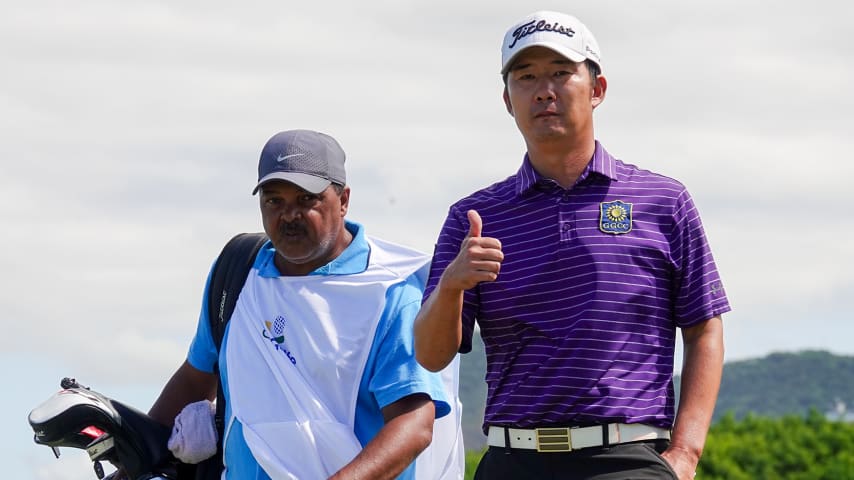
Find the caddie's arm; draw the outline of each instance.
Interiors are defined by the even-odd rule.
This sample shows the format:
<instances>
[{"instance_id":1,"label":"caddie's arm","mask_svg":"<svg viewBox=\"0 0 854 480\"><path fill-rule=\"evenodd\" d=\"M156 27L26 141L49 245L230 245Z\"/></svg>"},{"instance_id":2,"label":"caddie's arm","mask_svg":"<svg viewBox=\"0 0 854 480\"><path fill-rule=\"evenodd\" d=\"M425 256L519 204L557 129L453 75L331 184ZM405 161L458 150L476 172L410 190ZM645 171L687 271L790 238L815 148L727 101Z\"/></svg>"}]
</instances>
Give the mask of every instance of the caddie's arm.
<instances>
[{"instance_id":1,"label":"caddie's arm","mask_svg":"<svg viewBox=\"0 0 854 480\"><path fill-rule=\"evenodd\" d=\"M161 393L149 411L149 416L161 423L168 426L172 426L175 418L186 405L206 399L211 401L216 397L217 383L216 374L204 372L195 368L186 359L173 375L164 387Z\"/></svg>"},{"instance_id":2,"label":"caddie's arm","mask_svg":"<svg viewBox=\"0 0 854 480\"><path fill-rule=\"evenodd\" d=\"M414 328L416 360L425 368L434 372L440 371L451 362L458 351L462 340L462 313L464 292L482 282L491 282L497 279L503 257L500 240L494 238L481 236L482 228L482 221L477 211L470 210L466 213L469 221L469 231L461 244L459 253L443 272L435 288L423 305L416 318Z\"/></svg>"},{"instance_id":3,"label":"caddie's arm","mask_svg":"<svg viewBox=\"0 0 854 480\"><path fill-rule=\"evenodd\" d=\"M706 321L683 329L684 357L681 378L680 401L675 420L670 447L662 455L678 475L679 479L688 480L692 479L704 447L719 389L722 374L724 349L722 320L720 316L716 316Z\"/></svg>"},{"instance_id":4,"label":"caddie's arm","mask_svg":"<svg viewBox=\"0 0 854 480\"><path fill-rule=\"evenodd\" d=\"M388 405L382 411L385 423L378 433L351 462L333 475L329 480L373 479L383 480L395 478L408 467L423 450L431 444L435 411L434 403L428 395L422 393L410 395Z\"/></svg>"}]
</instances>

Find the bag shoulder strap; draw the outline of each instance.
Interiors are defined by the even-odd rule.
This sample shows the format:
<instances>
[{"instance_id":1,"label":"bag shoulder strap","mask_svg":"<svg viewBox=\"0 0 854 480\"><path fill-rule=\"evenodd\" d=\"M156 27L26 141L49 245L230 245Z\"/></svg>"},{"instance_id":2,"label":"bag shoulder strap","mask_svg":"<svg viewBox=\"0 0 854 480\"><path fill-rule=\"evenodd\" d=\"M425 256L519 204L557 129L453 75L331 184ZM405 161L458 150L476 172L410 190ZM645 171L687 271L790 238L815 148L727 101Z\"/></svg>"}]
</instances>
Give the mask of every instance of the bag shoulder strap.
<instances>
[{"instance_id":1,"label":"bag shoulder strap","mask_svg":"<svg viewBox=\"0 0 854 480\"><path fill-rule=\"evenodd\" d=\"M231 316L247 276L253 265L258 252L263 244L267 241L267 236L263 233L242 233L233 237L224 247L212 271L208 297L208 313L213 339L218 353L221 348L225 327Z\"/></svg>"},{"instance_id":2,"label":"bag shoulder strap","mask_svg":"<svg viewBox=\"0 0 854 480\"><path fill-rule=\"evenodd\" d=\"M224 247L213 268L209 285L207 311L214 343L218 354L221 348L226 326L233 312L239 295L261 247L268 240L265 233L242 233L233 237ZM220 480L223 462L223 439L225 424L225 401L222 383L217 362L213 368L218 377L216 410L214 418L218 437L218 445L217 454L197 466L195 476L196 480Z\"/></svg>"}]
</instances>

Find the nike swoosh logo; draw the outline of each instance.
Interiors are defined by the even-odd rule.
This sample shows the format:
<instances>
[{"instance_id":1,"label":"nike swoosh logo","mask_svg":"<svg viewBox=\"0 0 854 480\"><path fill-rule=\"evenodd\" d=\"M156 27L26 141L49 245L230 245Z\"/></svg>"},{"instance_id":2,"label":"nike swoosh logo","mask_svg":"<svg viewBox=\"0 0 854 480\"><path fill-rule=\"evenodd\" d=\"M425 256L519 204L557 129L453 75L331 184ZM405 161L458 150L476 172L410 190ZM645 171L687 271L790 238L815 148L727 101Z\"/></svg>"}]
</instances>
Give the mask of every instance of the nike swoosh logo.
<instances>
[{"instance_id":1,"label":"nike swoosh logo","mask_svg":"<svg viewBox=\"0 0 854 480\"><path fill-rule=\"evenodd\" d=\"M291 154L283 156L281 155L277 157L277 162L281 162L287 159L293 157L306 155L303 153L299 153L297 154Z\"/></svg>"}]
</instances>

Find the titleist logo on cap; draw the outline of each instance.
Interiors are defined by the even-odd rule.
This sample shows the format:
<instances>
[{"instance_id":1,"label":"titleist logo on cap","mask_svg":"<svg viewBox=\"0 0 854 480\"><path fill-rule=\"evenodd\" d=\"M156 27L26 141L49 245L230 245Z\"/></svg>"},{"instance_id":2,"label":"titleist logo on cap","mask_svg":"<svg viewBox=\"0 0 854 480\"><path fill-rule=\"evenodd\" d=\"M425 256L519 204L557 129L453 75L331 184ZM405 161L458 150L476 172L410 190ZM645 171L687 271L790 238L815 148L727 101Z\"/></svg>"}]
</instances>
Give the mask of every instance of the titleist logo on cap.
<instances>
[{"instance_id":1,"label":"titleist logo on cap","mask_svg":"<svg viewBox=\"0 0 854 480\"><path fill-rule=\"evenodd\" d=\"M557 22L552 24L547 22L546 20L531 20L531 21L520 26L512 34L515 40L507 47L512 49L518 41L525 37L540 31L552 32L565 35L571 38L575 35L575 31L571 27L566 27Z\"/></svg>"}]
</instances>

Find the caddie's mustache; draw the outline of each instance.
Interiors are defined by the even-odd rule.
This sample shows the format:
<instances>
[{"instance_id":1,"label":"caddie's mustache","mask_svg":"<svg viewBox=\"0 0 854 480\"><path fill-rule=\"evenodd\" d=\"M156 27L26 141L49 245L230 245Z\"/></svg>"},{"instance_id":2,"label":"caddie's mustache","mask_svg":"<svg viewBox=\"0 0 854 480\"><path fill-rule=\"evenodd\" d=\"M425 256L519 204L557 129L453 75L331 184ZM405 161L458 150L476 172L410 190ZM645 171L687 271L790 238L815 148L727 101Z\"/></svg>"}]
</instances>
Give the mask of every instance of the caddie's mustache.
<instances>
[{"instance_id":1,"label":"caddie's mustache","mask_svg":"<svg viewBox=\"0 0 854 480\"><path fill-rule=\"evenodd\" d=\"M307 230L304 223L300 222L289 222L285 223L282 223L279 229L280 234L285 235L293 235L306 234Z\"/></svg>"}]
</instances>

